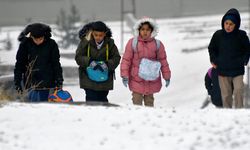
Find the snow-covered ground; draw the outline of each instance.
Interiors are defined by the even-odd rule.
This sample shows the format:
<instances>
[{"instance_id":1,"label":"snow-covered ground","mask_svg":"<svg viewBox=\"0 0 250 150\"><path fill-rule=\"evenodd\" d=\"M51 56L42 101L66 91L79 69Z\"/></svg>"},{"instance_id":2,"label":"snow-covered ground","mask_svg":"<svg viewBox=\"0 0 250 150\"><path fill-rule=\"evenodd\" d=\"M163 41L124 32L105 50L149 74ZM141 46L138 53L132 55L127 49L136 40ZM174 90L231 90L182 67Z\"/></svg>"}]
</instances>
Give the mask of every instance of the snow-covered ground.
<instances>
[{"instance_id":1,"label":"snow-covered ground","mask_svg":"<svg viewBox=\"0 0 250 150\"><path fill-rule=\"evenodd\" d=\"M168 88L163 87L160 93L155 94L155 108L136 107L131 104L131 94L129 90L123 86L119 74L119 67L116 72L115 89L109 93L109 101L120 105L120 107L83 106L77 106L58 104L34 104L12 103L4 105L0 108L0 150L45 150L56 150L79 149L94 150L107 149L133 150L142 149L148 150L155 149L160 149L181 150L185 149L196 150L218 150L222 149L229 150L248 150L250 146L250 111L247 109L234 110L222 109L217 109L211 105L201 111L200 107L206 96L206 91L204 87L204 76L207 70L210 66L208 57L207 46L213 33L220 28L222 14L214 16L205 16L174 19L166 19L156 20L160 28L160 32L157 38L161 40L165 45L172 74L171 82ZM83 90L79 89L78 78L65 80L73 84L65 84L64 89L70 91L75 101L84 101L85 96ZM0 62L4 64L14 65L15 61L15 55L18 44L17 41L13 46L13 51L1 51ZM116 44L120 45L120 22L108 22L107 24L111 27ZM11 28L7 27L1 29L0 38L6 36L6 31L13 31L9 33L11 38L15 39L20 31L20 27ZM73 59L62 58L61 62L63 66L67 66L78 67ZM248 31L248 15L242 12L242 23L241 28ZM128 33L125 37L125 42L132 36ZM70 50L62 50L61 53L70 53ZM76 50L72 47L71 53ZM123 50L120 47L121 55Z\"/></svg>"},{"instance_id":2,"label":"snow-covered ground","mask_svg":"<svg viewBox=\"0 0 250 150\"><path fill-rule=\"evenodd\" d=\"M28 104L12 103L0 109L0 149L3 150L93 150L137 150L141 149L146 150L220 150L249 150L250 144L249 140L250 134L250 111L245 109L239 110L203 109L204 110L185 108L151 108L137 107L125 105L121 107L107 107L77 106L46 104Z\"/></svg>"}]
</instances>

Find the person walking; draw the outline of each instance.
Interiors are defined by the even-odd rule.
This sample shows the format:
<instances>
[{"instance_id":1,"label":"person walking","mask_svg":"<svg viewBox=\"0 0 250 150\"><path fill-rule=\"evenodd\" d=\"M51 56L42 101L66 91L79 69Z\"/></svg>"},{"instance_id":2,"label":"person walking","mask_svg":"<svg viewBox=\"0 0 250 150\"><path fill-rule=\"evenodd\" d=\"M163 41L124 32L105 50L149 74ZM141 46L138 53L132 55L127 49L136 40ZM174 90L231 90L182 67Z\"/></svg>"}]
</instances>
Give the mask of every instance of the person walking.
<instances>
[{"instance_id":1,"label":"person walking","mask_svg":"<svg viewBox=\"0 0 250 150\"><path fill-rule=\"evenodd\" d=\"M240 14L238 10L234 8L229 9L222 18L221 25L222 29L216 31L213 35L210 42L208 48L210 59L212 66L218 70L219 80L219 86L220 86L223 103L224 108L244 108L243 95L244 89L243 76L245 72L244 66L248 64L250 53L250 46L249 39L245 31L239 29L241 21Z\"/></svg>"},{"instance_id":2,"label":"person walking","mask_svg":"<svg viewBox=\"0 0 250 150\"><path fill-rule=\"evenodd\" d=\"M97 22L92 22L85 25L79 32L79 36L81 40L76 51L75 60L79 66L79 70L80 88L84 89L86 96L85 100L89 103L96 103L94 102L103 103L107 103L108 99L107 97L110 90L113 90L114 78L115 70L120 62L120 55L116 45L112 38L112 34L111 29L107 27L105 23L101 21L95 21Z\"/></svg>"},{"instance_id":3,"label":"person walking","mask_svg":"<svg viewBox=\"0 0 250 150\"><path fill-rule=\"evenodd\" d=\"M168 87L170 82L171 72L169 66L165 49L163 43L159 40L155 38L158 32L158 27L156 23L152 18L145 17L137 21L134 27L135 31L135 36L127 42L124 55L123 55L120 67L120 76L122 77L122 81L125 87L129 86L130 91L132 91L132 98L133 104L138 105L143 105L153 107L154 105L154 93L160 92L162 85L162 80L161 82L162 76L165 81L165 87Z\"/></svg>"},{"instance_id":4,"label":"person walking","mask_svg":"<svg viewBox=\"0 0 250 150\"><path fill-rule=\"evenodd\" d=\"M22 94L24 90L28 92L28 99L27 101L31 102L35 102L48 101L48 96L51 89L58 88L62 88L63 82L64 81L62 72L62 68L60 62L60 56L58 46L55 40L51 39L51 29L48 25L41 23L32 23L25 27L25 28L21 33L18 38L20 42L18 50L16 56L16 61L14 71L14 81L16 89L18 93Z\"/></svg>"}]
</instances>

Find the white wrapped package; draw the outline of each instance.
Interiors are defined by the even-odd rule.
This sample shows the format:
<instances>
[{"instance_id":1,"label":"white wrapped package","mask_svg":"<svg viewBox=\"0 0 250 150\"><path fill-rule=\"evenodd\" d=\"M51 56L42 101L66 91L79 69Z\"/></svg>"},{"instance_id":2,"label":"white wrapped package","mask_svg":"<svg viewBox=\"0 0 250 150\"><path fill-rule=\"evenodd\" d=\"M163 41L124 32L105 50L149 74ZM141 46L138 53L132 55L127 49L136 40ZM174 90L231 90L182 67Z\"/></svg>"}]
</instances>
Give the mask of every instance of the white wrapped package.
<instances>
[{"instance_id":1,"label":"white wrapped package","mask_svg":"<svg viewBox=\"0 0 250 150\"><path fill-rule=\"evenodd\" d=\"M159 61L156 61L150 60L146 58L142 58L139 66L139 77L147 81L151 81L155 80L159 77L160 73L160 71L161 65Z\"/></svg>"}]
</instances>

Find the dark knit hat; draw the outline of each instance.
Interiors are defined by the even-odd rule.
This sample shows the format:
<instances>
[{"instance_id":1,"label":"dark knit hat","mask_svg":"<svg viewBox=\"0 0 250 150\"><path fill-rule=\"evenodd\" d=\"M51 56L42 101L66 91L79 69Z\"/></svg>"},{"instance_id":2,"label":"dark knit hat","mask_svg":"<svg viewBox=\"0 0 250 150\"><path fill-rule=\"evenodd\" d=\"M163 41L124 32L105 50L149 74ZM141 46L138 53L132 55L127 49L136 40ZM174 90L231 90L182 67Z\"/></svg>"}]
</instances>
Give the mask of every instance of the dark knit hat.
<instances>
[{"instance_id":1,"label":"dark knit hat","mask_svg":"<svg viewBox=\"0 0 250 150\"><path fill-rule=\"evenodd\" d=\"M235 25L237 22L237 20L235 16L233 15L226 15L224 21L229 20L231 20Z\"/></svg>"},{"instance_id":2,"label":"dark knit hat","mask_svg":"<svg viewBox=\"0 0 250 150\"><path fill-rule=\"evenodd\" d=\"M92 26L92 30L94 31L105 32L106 33L106 37L112 37L112 33L111 30L104 22L100 21L95 21L97 22L93 22Z\"/></svg>"},{"instance_id":3,"label":"dark knit hat","mask_svg":"<svg viewBox=\"0 0 250 150\"><path fill-rule=\"evenodd\" d=\"M97 21L93 23L93 27L92 25L94 31L105 32L107 31L107 27L106 24L101 21Z\"/></svg>"}]
</instances>

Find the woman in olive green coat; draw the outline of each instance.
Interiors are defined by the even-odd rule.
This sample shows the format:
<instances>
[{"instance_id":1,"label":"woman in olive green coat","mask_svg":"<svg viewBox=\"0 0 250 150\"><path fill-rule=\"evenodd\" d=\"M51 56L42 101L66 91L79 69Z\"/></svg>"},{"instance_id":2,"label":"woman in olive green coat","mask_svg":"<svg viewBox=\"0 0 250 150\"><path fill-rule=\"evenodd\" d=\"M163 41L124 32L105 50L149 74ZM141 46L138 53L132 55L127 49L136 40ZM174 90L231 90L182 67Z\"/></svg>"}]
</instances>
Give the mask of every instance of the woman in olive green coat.
<instances>
[{"instance_id":1,"label":"woman in olive green coat","mask_svg":"<svg viewBox=\"0 0 250 150\"><path fill-rule=\"evenodd\" d=\"M79 70L80 88L85 90L86 97L86 101L108 102L107 96L109 92L109 90L113 90L113 84L115 69L119 64L121 57L115 44L113 39L111 38L112 36L111 30L104 23L100 21L96 21L88 24L83 27L79 32L79 36L81 40L76 51L75 60L79 66ZM95 70L100 70L101 72L108 71L108 80L100 82L90 79L87 73L87 67L91 67Z\"/></svg>"}]
</instances>

